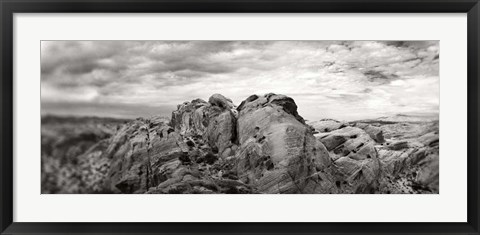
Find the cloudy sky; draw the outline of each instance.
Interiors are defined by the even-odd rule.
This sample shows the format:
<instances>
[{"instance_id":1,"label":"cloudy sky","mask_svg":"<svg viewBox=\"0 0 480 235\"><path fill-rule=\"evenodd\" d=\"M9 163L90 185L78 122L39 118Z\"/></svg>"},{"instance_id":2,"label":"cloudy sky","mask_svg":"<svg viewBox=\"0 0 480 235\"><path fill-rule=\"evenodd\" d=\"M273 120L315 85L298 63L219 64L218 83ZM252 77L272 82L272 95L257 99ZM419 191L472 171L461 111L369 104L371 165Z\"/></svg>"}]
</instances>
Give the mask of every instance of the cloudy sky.
<instances>
[{"instance_id":1,"label":"cloudy sky","mask_svg":"<svg viewBox=\"0 0 480 235\"><path fill-rule=\"evenodd\" d=\"M207 100L211 94L220 93L232 99L237 105L251 94L279 93L292 97L298 105L300 114L307 120L330 118L349 120L387 116L403 113L414 113L437 114L439 107L439 41L292 41L42 41L41 46L41 84L42 114L105 116L132 118L142 116L162 115L169 116L178 104L198 98Z\"/></svg>"}]
</instances>

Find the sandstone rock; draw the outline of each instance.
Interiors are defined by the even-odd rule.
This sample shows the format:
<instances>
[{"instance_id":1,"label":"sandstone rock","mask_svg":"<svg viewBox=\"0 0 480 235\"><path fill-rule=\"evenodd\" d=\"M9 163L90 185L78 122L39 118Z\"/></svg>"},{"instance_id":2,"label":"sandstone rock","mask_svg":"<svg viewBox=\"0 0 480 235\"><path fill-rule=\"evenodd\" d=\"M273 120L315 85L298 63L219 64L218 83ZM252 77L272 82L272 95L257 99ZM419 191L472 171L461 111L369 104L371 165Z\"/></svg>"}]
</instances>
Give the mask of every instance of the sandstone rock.
<instances>
[{"instance_id":1,"label":"sandstone rock","mask_svg":"<svg viewBox=\"0 0 480 235\"><path fill-rule=\"evenodd\" d=\"M328 151L332 151L335 156L331 156L336 160L340 157L346 156L355 159L360 160L370 158L374 158L376 155L374 144L375 143L366 132L361 129L354 127L346 127L321 135L317 135L318 140L324 144Z\"/></svg>"},{"instance_id":2,"label":"sandstone rock","mask_svg":"<svg viewBox=\"0 0 480 235\"><path fill-rule=\"evenodd\" d=\"M231 100L219 94L212 95L208 102L198 99L178 105L170 120L163 117L140 118L121 125L91 127L75 132L70 136L68 131L53 131L42 128L42 192L83 193L439 193L439 151L438 122L411 122L407 123L364 120L345 124L334 120L323 120L307 125L297 111L297 106L292 98L271 93L262 96L252 95L236 107ZM44 183L49 187L53 191L44 191Z\"/></svg>"},{"instance_id":3,"label":"sandstone rock","mask_svg":"<svg viewBox=\"0 0 480 235\"><path fill-rule=\"evenodd\" d=\"M213 94L209 99L209 103L214 106L220 107L222 109L227 109L229 110L234 108L234 106L231 99L227 98L220 94Z\"/></svg>"},{"instance_id":4,"label":"sandstone rock","mask_svg":"<svg viewBox=\"0 0 480 235\"><path fill-rule=\"evenodd\" d=\"M119 131L110 145L106 153L112 158L112 164L109 175L109 179L106 183L106 187L115 192L130 193L142 193L147 191L151 187L159 183L159 174L158 170L164 163L174 159L182 159L188 150L188 146L183 142L183 138L169 127L165 125L154 125L151 129L148 120L137 120Z\"/></svg>"},{"instance_id":5,"label":"sandstone rock","mask_svg":"<svg viewBox=\"0 0 480 235\"><path fill-rule=\"evenodd\" d=\"M222 172L213 170L214 168L219 167L219 165L204 169L200 169L200 165L185 166L177 161L173 161L162 166L161 169L162 175L166 180L156 186L149 189L146 193L171 193L180 194L188 193L186 194L197 193L251 193L252 189L248 186L238 181L222 177Z\"/></svg>"},{"instance_id":6,"label":"sandstone rock","mask_svg":"<svg viewBox=\"0 0 480 235\"><path fill-rule=\"evenodd\" d=\"M208 108L209 104L201 99L197 99L190 102L185 102L177 107L177 110L172 112L172 116L170 124L174 129L178 133L182 135L203 135L208 125Z\"/></svg>"},{"instance_id":7,"label":"sandstone rock","mask_svg":"<svg viewBox=\"0 0 480 235\"><path fill-rule=\"evenodd\" d=\"M293 99L282 95L268 94L261 97L250 97L239 106L238 127L239 148L236 154L238 161L237 170L242 181L252 185L261 193L303 193L308 181L308 177L320 170L324 170L331 164L328 153L320 142L316 141L310 129L298 114Z\"/></svg>"},{"instance_id":8,"label":"sandstone rock","mask_svg":"<svg viewBox=\"0 0 480 235\"><path fill-rule=\"evenodd\" d=\"M439 193L439 155L438 153L428 154L425 159L418 163L418 169L417 169L414 181L416 183L413 187L419 189L433 193Z\"/></svg>"},{"instance_id":9,"label":"sandstone rock","mask_svg":"<svg viewBox=\"0 0 480 235\"><path fill-rule=\"evenodd\" d=\"M355 127L358 127L362 129L374 140L378 143L384 143L385 141L383 134L383 130L381 128L367 124L361 123L356 123Z\"/></svg>"},{"instance_id":10,"label":"sandstone rock","mask_svg":"<svg viewBox=\"0 0 480 235\"><path fill-rule=\"evenodd\" d=\"M236 119L230 110L225 110L221 112L222 113L211 115L209 124L205 133L206 140L211 147L219 153L223 153L224 150L232 145L236 140Z\"/></svg>"},{"instance_id":11,"label":"sandstone rock","mask_svg":"<svg viewBox=\"0 0 480 235\"><path fill-rule=\"evenodd\" d=\"M351 137L343 135L338 135L332 134L334 135L316 135L316 138L325 146L328 151L331 151L345 142Z\"/></svg>"},{"instance_id":12,"label":"sandstone rock","mask_svg":"<svg viewBox=\"0 0 480 235\"><path fill-rule=\"evenodd\" d=\"M426 190L432 193L439 193L439 145L438 132L434 131L426 134L419 139L424 142L424 147L420 149L416 155L414 155L413 164L416 166L417 170L415 178L415 184L420 185L422 190Z\"/></svg>"},{"instance_id":13,"label":"sandstone rock","mask_svg":"<svg viewBox=\"0 0 480 235\"><path fill-rule=\"evenodd\" d=\"M409 146L407 141L395 141L397 142L388 143L388 149L393 150L400 150L408 148Z\"/></svg>"},{"instance_id":14,"label":"sandstone rock","mask_svg":"<svg viewBox=\"0 0 480 235\"><path fill-rule=\"evenodd\" d=\"M352 127L349 126L326 133L322 133L316 136L326 147L330 151L330 155L334 163L335 171L335 183L338 191L345 193L371 193L375 191L378 186L378 181L381 175L381 164L377 156L377 152L375 148L375 141L363 130L357 127Z\"/></svg>"},{"instance_id":15,"label":"sandstone rock","mask_svg":"<svg viewBox=\"0 0 480 235\"><path fill-rule=\"evenodd\" d=\"M378 155L382 163L383 176L386 180L382 184L381 192L398 193L439 193L439 165L438 132L430 132L418 138L412 139L413 143L406 140L398 140L393 144L383 147L378 150Z\"/></svg>"},{"instance_id":16,"label":"sandstone rock","mask_svg":"<svg viewBox=\"0 0 480 235\"><path fill-rule=\"evenodd\" d=\"M331 119L323 119L321 120L308 123L318 132L322 133L325 132L330 132L347 126L347 124Z\"/></svg>"},{"instance_id":17,"label":"sandstone rock","mask_svg":"<svg viewBox=\"0 0 480 235\"><path fill-rule=\"evenodd\" d=\"M438 132L430 132L423 135L418 138L418 141L424 145L427 146L433 147L438 146L439 142L439 137Z\"/></svg>"},{"instance_id":18,"label":"sandstone rock","mask_svg":"<svg viewBox=\"0 0 480 235\"><path fill-rule=\"evenodd\" d=\"M209 99L208 103L202 100L198 99L191 102L186 102L179 106L172 114L171 124L176 132L183 136L202 136L206 143L213 148L215 152L221 153L227 148L231 146L236 140L236 118L232 110L235 110L231 100L219 94L214 94Z\"/></svg>"},{"instance_id":19,"label":"sandstone rock","mask_svg":"<svg viewBox=\"0 0 480 235\"><path fill-rule=\"evenodd\" d=\"M378 185L378 181L381 175L381 167L379 159L366 159L358 160L347 157L342 157L333 163L337 166L338 172L336 184L340 191L344 193L374 193Z\"/></svg>"}]
</instances>

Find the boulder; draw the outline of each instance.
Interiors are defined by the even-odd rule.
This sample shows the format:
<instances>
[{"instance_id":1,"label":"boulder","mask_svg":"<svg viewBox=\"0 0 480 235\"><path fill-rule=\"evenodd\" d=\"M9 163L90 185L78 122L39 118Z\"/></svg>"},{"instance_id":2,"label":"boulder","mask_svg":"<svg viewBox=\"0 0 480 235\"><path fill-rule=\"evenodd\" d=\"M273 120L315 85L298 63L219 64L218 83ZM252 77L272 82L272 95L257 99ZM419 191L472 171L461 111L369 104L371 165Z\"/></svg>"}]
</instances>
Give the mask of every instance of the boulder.
<instances>
[{"instance_id":1,"label":"boulder","mask_svg":"<svg viewBox=\"0 0 480 235\"><path fill-rule=\"evenodd\" d=\"M223 110L227 109L229 110L234 108L234 106L232 100L220 94L213 94L209 99L209 103L214 106L220 107Z\"/></svg>"}]
</instances>

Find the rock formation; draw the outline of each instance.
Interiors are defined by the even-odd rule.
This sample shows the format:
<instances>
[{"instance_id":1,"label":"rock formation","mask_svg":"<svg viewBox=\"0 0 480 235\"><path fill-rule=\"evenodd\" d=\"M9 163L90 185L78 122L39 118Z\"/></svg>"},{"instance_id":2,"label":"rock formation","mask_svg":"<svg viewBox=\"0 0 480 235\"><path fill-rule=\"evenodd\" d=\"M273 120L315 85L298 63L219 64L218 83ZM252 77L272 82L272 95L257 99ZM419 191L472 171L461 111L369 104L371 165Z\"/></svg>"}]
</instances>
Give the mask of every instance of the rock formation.
<instances>
[{"instance_id":1,"label":"rock formation","mask_svg":"<svg viewBox=\"0 0 480 235\"><path fill-rule=\"evenodd\" d=\"M270 93L262 96L252 95L242 102L237 108L230 99L216 93L206 101L197 99L179 104L170 118L152 117L117 123L101 128L91 126L80 132L75 132L70 136L56 139L56 127L42 126L42 193L49 193L438 193L438 121L418 122L408 122L369 120L348 123L328 119L307 123L297 111L297 106L292 98L282 95ZM55 175L65 171L61 177Z\"/></svg>"},{"instance_id":2,"label":"rock formation","mask_svg":"<svg viewBox=\"0 0 480 235\"><path fill-rule=\"evenodd\" d=\"M253 185L259 193L306 193L311 192L312 188L306 188L310 181L318 180L322 180L322 173L330 166L331 162L329 155L324 146L314 138L312 131L304 122L303 118L297 114L297 106L291 98L282 95L268 94L261 97L256 96L250 97L240 105L238 119L238 136L240 148L235 156L240 179L244 182ZM331 190L326 187L325 192Z\"/></svg>"},{"instance_id":3,"label":"rock formation","mask_svg":"<svg viewBox=\"0 0 480 235\"><path fill-rule=\"evenodd\" d=\"M323 120L316 121L309 123L316 131L317 133L319 132L321 133L326 132L330 132L341 128L346 126L346 124L336 120L330 119L321 119Z\"/></svg>"}]
</instances>

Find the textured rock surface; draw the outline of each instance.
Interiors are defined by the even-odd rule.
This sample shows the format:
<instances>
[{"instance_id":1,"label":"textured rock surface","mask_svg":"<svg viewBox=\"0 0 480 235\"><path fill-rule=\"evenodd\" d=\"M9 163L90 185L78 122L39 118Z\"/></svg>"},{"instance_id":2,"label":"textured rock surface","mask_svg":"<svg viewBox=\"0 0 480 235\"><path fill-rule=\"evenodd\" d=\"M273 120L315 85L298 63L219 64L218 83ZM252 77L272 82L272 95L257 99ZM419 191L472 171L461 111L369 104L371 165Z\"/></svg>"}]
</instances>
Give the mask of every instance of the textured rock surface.
<instances>
[{"instance_id":1,"label":"textured rock surface","mask_svg":"<svg viewBox=\"0 0 480 235\"><path fill-rule=\"evenodd\" d=\"M206 140L215 152L222 154L235 143L236 139L236 118L232 110L234 107L230 100L220 95L217 94L210 97L209 101L211 105L209 109L209 123L207 127L207 131L205 135ZM227 158L231 153L229 154L225 154ZM227 151L231 151L231 149Z\"/></svg>"},{"instance_id":2,"label":"textured rock surface","mask_svg":"<svg viewBox=\"0 0 480 235\"><path fill-rule=\"evenodd\" d=\"M219 94L216 94L211 96L208 103L202 100L198 99L191 102L186 102L178 106L177 110L172 113L171 125L177 133L183 136L200 136L204 138L209 145L213 148L215 152L223 153L225 149L230 147L236 140L236 120L234 106L231 101L231 100Z\"/></svg>"},{"instance_id":3,"label":"textured rock surface","mask_svg":"<svg viewBox=\"0 0 480 235\"><path fill-rule=\"evenodd\" d=\"M239 108L238 125L239 150L235 156L238 160L237 169L243 182L254 185L260 193L303 193L310 178L319 171L325 171L330 165L331 161L329 155L324 146L315 139L310 129L298 114L296 105L292 99L282 95L268 94L261 97L251 97L242 103Z\"/></svg>"},{"instance_id":4,"label":"textured rock surface","mask_svg":"<svg viewBox=\"0 0 480 235\"><path fill-rule=\"evenodd\" d=\"M349 126L316 136L326 147L330 151L330 155L336 168L336 185L343 193L373 193L381 172L381 167L377 156L377 152L375 148L375 141L362 129L355 127Z\"/></svg>"},{"instance_id":5,"label":"textured rock surface","mask_svg":"<svg viewBox=\"0 0 480 235\"><path fill-rule=\"evenodd\" d=\"M185 102L177 106L177 110L172 112L171 125L178 134L185 135L203 135L209 122L208 112L209 104L201 99L197 99L190 102Z\"/></svg>"},{"instance_id":6,"label":"textured rock surface","mask_svg":"<svg viewBox=\"0 0 480 235\"><path fill-rule=\"evenodd\" d=\"M183 142L183 138L164 122L152 126L150 120L134 120L130 125L126 126L120 130L114 138L106 154L112 159L112 164L109 175L109 179L107 187L114 192L118 190L123 193L141 193L145 192L151 187L156 185L159 179L157 168L170 160L180 158L187 153L187 144Z\"/></svg>"},{"instance_id":7,"label":"textured rock surface","mask_svg":"<svg viewBox=\"0 0 480 235\"><path fill-rule=\"evenodd\" d=\"M361 123L357 123L355 126L362 129L374 140L379 143L384 143L385 141L383 134L383 130L379 127L377 127L367 124Z\"/></svg>"},{"instance_id":8,"label":"textured rock surface","mask_svg":"<svg viewBox=\"0 0 480 235\"><path fill-rule=\"evenodd\" d=\"M330 119L323 119L321 120L312 122L308 123L308 124L314 128L316 132L321 132L319 133L326 132L330 132L346 126L346 124L342 122L336 120Z\"/></svg>"},{"instance_id":9,"label":"textured rock surface","mask_svg":"<svg viewBox=\"0 0 480 235\"><path fill-rule=\"evenodd\" d=\"M180 104L169 118L160 117L140 118L135 120L65 119L42 119L42 193L199 193L203 194L218 193L439 193L439 144L438 121L426 120L399 115L392 118L381 118L347 123L328 119L307 123L299 114L294 100L287 96L270 93L265 95L252 95L236 107L231 100L219 94L214 94L206 101L198 99Z\"/></svg>"},{"instance_id":10,"label":"textured rock surface","mask_svg":"<svg viewBox=\"0 0 480 235\"><path fill-rule=\"evenodd\" d=\"M413 123L407 124L417 127L412 129L415 133L409 132L404 134L407 138L397 138L391 143L387 142L384 146L380 146L378 152L383 165L384 176L383 180L388 181L381 190L381 192L394 193L439 193L439 146L438 123L437 121L426 123Z\"/></svg>"},{"instance_id":11,"label":"textured rock surface","mask_svg":"<svg viewBox=\"0 0 480 235\"><path fill-rule=\"evenodd\" d=\"M411 117L398 115L393 118L389 118L388 121L384 121L386 118L370 120L365 123L354 123L355 126L361 126L366 124L382 130L385 139L375 146L381 166L381 173L378 186L376 190L377 193L439 193L439 143L438 120L433 121L429 119L422 121L416 117Z\"/></svg>"}]
</instances>

